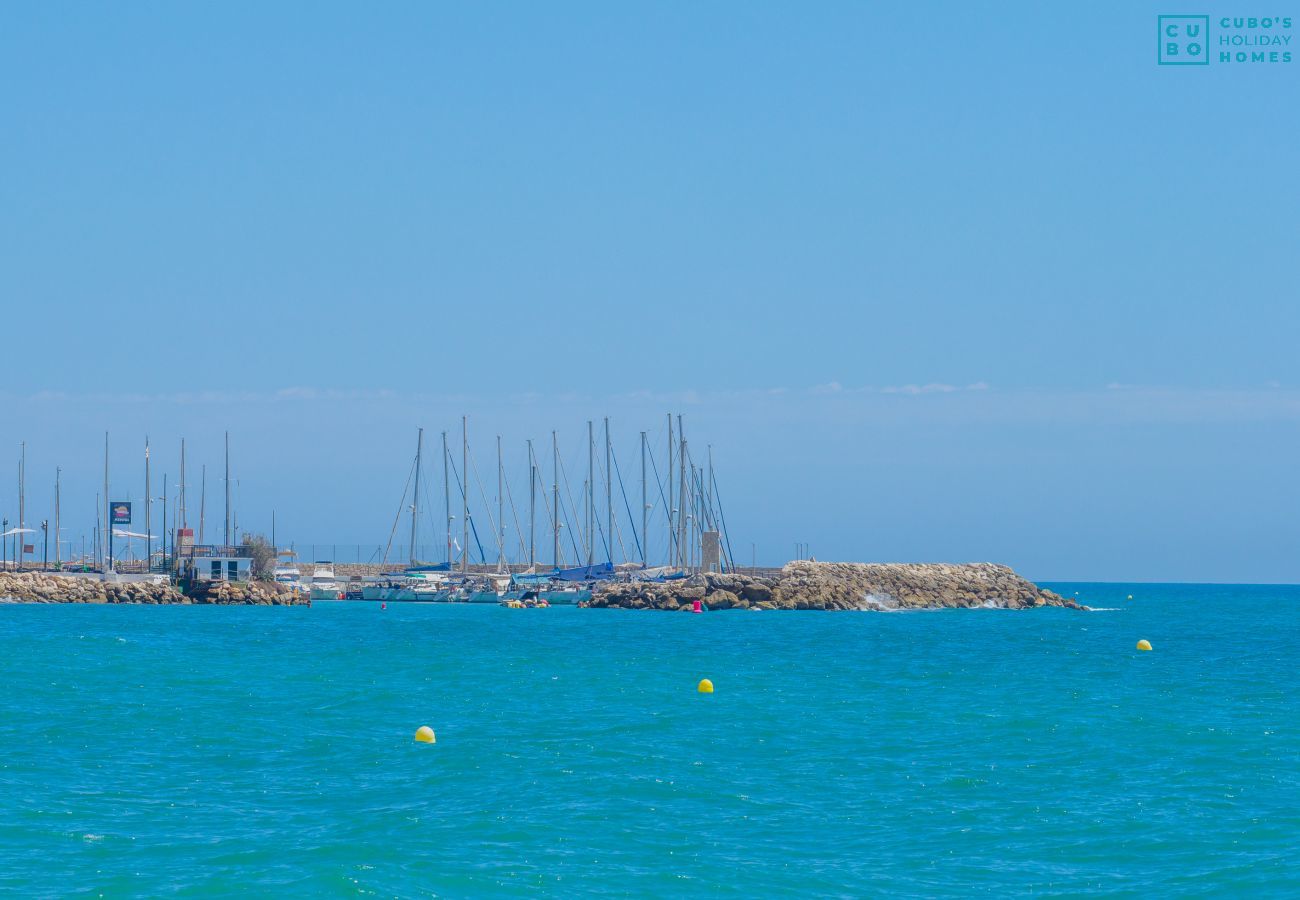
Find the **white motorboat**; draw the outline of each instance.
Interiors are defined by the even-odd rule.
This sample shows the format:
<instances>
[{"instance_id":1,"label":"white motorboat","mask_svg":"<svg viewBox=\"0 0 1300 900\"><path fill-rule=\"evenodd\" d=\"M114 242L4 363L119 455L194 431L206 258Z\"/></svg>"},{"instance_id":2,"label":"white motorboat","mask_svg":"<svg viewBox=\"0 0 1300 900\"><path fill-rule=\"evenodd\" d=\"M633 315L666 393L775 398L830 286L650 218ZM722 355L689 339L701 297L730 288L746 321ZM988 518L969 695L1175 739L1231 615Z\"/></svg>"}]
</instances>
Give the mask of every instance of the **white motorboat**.
<instances>
[{"instance_id":1,"label":"white motorboat","mask_svg":"<svg viewBox=\"0 0 1300 900\"><path fill-rule=\"evenodd\" d=\"M344 585L336 578L332 563L326 562L317 562L312 575L308 583L309 597L310 601L340 601L344 599L345 591Z\"/></svg>"}]
</instances>

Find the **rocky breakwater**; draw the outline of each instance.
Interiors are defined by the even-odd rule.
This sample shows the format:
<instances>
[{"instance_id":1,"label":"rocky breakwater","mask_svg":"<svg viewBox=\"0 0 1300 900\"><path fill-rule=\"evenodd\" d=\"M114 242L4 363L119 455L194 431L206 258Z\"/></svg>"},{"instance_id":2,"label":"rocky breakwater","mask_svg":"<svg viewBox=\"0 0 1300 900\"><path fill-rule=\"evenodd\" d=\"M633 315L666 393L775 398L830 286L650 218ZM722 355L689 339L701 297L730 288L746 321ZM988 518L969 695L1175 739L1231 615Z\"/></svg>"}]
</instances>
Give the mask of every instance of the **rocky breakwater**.
<instances>
[{"instance_id":1,"label":"rocky breakwater","mask_svg":"<svg viewBox=\"0 0 1300 900\"><path fill-rule=\"evenodd\" d=\"M302 597L275 583L220 583L199 585L188 596L169 583L129 582L104 582L97 578L73 577L33 572L0 573L0 600L15 602L60 603L213 604L256 604L285 605L307 602Z\"/></svg>"},{"instance_id":2,"label":"rocky breakwater","mask_svg":"<svg viewBox=\"0 0 1300 900\"><path fill-rule=\"evenodd\" d=\"M830 563L799 561L789 563L774 577L757 577L735 574L705 574L678 581L661 583L606 583L597 588L588 606L641 609L690 610L699 599L711 610L736 608L893 611L910 609L969 608L1023 609L1050 606L1087 609L1077 603L1034 585L1005 566L986 563L964 564L890 564Z\"/></svg>"},{"instance_id":3,"label":"rocky breakwater","mask_svg":"<svg viewBox=\"0 0 1300 900\"><path fill-rule=\"evenodd\" d=\"M252 581L248 582L200 582L193 585L185 602L200 604L273 605L309 605L307 595L280 583Z\"/></svg>"}]
</instances>

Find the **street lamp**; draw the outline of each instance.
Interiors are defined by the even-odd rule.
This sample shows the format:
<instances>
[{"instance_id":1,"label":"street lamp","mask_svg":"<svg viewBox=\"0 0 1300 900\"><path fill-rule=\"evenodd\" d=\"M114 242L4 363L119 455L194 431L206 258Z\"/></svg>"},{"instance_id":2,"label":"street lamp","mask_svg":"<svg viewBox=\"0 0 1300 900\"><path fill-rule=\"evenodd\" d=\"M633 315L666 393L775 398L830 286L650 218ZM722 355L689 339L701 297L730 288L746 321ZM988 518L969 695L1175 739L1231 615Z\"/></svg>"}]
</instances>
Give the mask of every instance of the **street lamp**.
<instances>
[{"instance_id":1,"label":"street lamp","mask_svg":"<svg viewBox=\"0 0 1300 900\"><path fill-rule=\"evenodd\" d=\"M42 520L41 527L43 534L43 570L48 570L48 520Z\"/></svg>"}]
</instances>

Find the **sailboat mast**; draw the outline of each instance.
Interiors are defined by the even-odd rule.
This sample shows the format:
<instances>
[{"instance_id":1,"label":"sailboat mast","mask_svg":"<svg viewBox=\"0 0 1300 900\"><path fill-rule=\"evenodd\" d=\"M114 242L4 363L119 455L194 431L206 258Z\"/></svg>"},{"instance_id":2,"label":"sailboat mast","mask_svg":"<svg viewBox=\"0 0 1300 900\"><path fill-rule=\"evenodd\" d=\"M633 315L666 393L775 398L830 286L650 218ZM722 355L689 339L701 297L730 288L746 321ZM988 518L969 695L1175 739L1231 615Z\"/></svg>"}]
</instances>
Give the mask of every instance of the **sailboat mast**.
<instances>
[{"instance_id":1,"label":"sailboat mast","mask_svg":"<svg viewBox=\"0 0 1300 900\"><path fill-rule=\"evenodd\" d=\"M712 452L712 446L710 443L707 448L708 464L707 505L707 514L711 524L716 516L714 504L714 472ZM709 530L718 530L716 527Z\"/></svg>"},{"instance_id":2,"label":"sailboat mast","mask_svg":"<svg viewBox=\"0 0 1300 900\"><path fill-rule=\"evenodd\" d=\"M417 557L416 548L418 521L418 514L420 491L420 479L422 464L423 427L419 427L418 431L414 481L415 493L411 514L410 563L413 566L417 565Z\"/></svg>"},{"instance_id":3,"label":"sailboat mast","mask_svg":"<svg viewBox=\"0 0 1300 900\"><path fill-rule=\"evenodd\" d=\"M462 572L467 574L469 565L469 545L468 476L468 450L467 427L467 416L462 416L462 469L461 474L463 509L463 523Z\"/></svg>"},{"instance_id":4,"label":"sailboat mast","mask_svg":"<svg viewBox=\"0 0 1300 900\"><path fill-rule=\"evenodd\" d=\"M21 453L19 467L19 520L18 527L25 530L25 440L21 444ZM18 550L16 557L18 561L18 568L21 569L25 554L26 535L21 533L16 536L15 540Z\"/></svg>"},{"instance_id":5,"label":"sailboat mast","mask_svg":"<svg viewBox=\"0 0 1300 900\"><path fill-rule=\"evenodd\" d=\"M185 470L186 454L185 439L182 437L180 459L180 480L178 502L179 511L178 518L178 526L182 529L187 528L186 505L186 474Z\"/></svg>"},{"instance_id":6,"label":"sailboat mast","mask_svg":"<svg viewBox=\"0 0 1300 900\"><path fill-rule=\"evenodd\" d=\"M557 571L560 567L560 557L559 553L560 543L559 497L558 486L559 469L558 460L558 444L556 432L552 431L553 453L553 492L552 515L553 549L553 565Z\"/></svg>"},{"instance_id":7,"label":"sailboat mast","mask_svg":"<svg viewBox=\"0 0 1300 900\"><path fill-rule=\"evenodd\" d=\"M593 541L594 533L593 487L594 467L594 429L593 422L589 419L588 424L589 439L588 444L588 476L586 484L585 500L586 512L586 564L589 568L594 562L594 545Z\"/></svg>"},{"instance_id":8,"label":"sailboat mast","mask_svg":"<svg viewBox=\"0 0 1300 900\"><path fill-rule=\"evenodd\" d=\"M446 534L446 560L450 571L452 559L452 535L451 526L452 520L450 512L449 475L449 460L447 442L447 433L444 429L441 433L442 445L442 454L444 465L444 491Z\"/></svg>"},{"instance_id":9,"label":"sailboat mast","mask_svg":"<svg viewBox=\"0 0 1300 900\"><path fill-rule=\"evenodd\" d=\"M501 436L497 435L496 441L497 445L498 469L498 515L497 519L499 552L498 567L498 572L503 571L505 564L505 554L504 550L505 538L503 481L502 449Z\"/></svg>"},{"instance_id":10,"label":"sailboat mast","mask_svg":"<svg viewBox=\"0 0 1300 900\"><path fill-rule=\"evenodd\" d=\"M667 564L675 565L676 561L675 518L674 473L674 438L672 418L672 413L667 413L667 467L666 471L667 485L667 523L668 541L666 547Z\"/></svg>"},{"instance_id":11,"label":"sailboat mast","mask_svg":"<svg viewBox=\"0 0 1300 900\"><path fill-rule=\"evenodd\" d=\"M641 493L642 527L641 537L642 565L643 569L647 567L648 549L648 532L647 528L648 518L646 472L646 443L647 435L645 431L640 431L641 443Z\"/></svg>"},{"instance_id":12,"label":"sailboat mast","mask_svg":"<svg viewBox=\"0 0 1300 900\"><path fill-rule=\"evenodd\" d=\"M537 468L534 456L532 439L528 439L527 443L530 474L529 527L529 572L532 573L535 569L535 504Z\"/></svg>"},{"instance_id":13,"label":"sailboat mast","mask_svg":"<svg viewBox=\"0 0 1300 900\"><path fill-rule=\"evenodd\" d=\"M105 437L104 478L104 498L105 508L104 527L106 534L106 540L101 545L104 549L104 572L109 574L112 570L112 550L111 501L109 497L109 434L106 430Z\"/></svg>"},{"instance_id":14,"label":"sailboat mast","mask_svg":"<svg viewBox=\"0 0 1300 900\"><path fill-rule=\"evenodd\" d=\"M150 472L150 450L148 437L146 434L145 451L145 521L146 543L146 571L151 570L152 554L152 543L151 512L153 500L151 491Z\"/></svg>"},{"instance_id":15,"label":"sailboat mast","mask_svg":"<svg viewBox=\"0 0 1300 900\"><path fill-rule=\"evenodd\" d=\"M230 477L229 454L229 434L227 430L225 433L225 512L224 533L223 542L225 546L230 547L231 512L230 503Z\"/></svg>"},{"instance_id":16,"label":"sailboat mast","mask_svg":"<svg viewBox=\"0 0 1300 900\"><path fill-rule=\"evenodd\" d=\"M687 571L693 571L694 565L694 552L693 533L696 515L694 491L695 466L692 461L688 466L687 476L683 484L683 510L690 508L690 512L683 516L682 523L685 536L683 543L683 553Z\"/></svg>"},{"instance_id":17,"label":"sailboat mast","mask_svg":"<svg viewBox=\"0 0 1300 900\"><path fill-rule=\"evenodd\" d=\"M607 530L606 539L608 543L608 554L611 564L613 559L613 533L612 476L611 458L612 454L610 439L609 422L609 417L604 417L606 495L607 517Z\"/></svg>"},{"instance_id":18,"label":"sailboat mast","mask_svg":"<svg viewBox=\"0 0 1300 900\"><path fill-rule=\"evenodd\" d=\"M205 544L206 501L206 464L201 464L201 485L200 508L200 522L198 544Z\"/></svg>"},{"instance_id":19,"label":"sailboat mast","mask_svg":"<svg viewBox=\"0 0 1300 900\"><path fill-rule=\"evenodd\" d=\"M679 448L678 461L679 471L678 483L680 499L678 506L678 545L677 552L680 565L686 566L686 521L687 499L686 468L686 458L687 444L685 440L681 414L678 414L678 430Z\"/></svg>"},{"instance_id":20,"label":"sailboat mast","mask_svg":"<svg viewBox=\"0 0 1300 900\"><path fill-rule=\"evenodd\" d=\"M61 493L61 468L56 467L56 481L55 504L54 526L55 536L55 564L56 570L60 568L61 560L59 538L60 533Z\"/></svg>"},{"instance_id":21,"label":"sailboat mast","mask_svg":"<svg viewBox=\"0 0 1300 900\"><path fill-rule=\"evenodd\" d=\"M693 488L695 495L695 506L697 510L691 544L693 557L701 570L703 565L702 552L702 534L705 529L706 521L706 513L704 505L704 495L702 482L704 471L703 467L696 468L693 464Z\"/></svg>"}]
</instances>

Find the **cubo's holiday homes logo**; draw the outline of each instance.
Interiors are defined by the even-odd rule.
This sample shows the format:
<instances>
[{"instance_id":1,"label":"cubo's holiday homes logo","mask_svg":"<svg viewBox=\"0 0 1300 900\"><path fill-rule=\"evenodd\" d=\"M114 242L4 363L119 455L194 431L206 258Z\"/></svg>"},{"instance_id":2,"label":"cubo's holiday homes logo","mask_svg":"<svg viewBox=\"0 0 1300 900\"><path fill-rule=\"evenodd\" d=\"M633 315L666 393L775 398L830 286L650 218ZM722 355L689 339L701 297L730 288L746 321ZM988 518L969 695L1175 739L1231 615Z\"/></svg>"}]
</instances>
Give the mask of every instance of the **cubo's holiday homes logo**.
<instances>
[{"instance_id":1,"label":"cubo's holiday homes logo","mask_svg":"<svg viewBox=\"0 0 1300 900\"><path fill-rule=\"evenodd\" d=\"M1222 64L1286 64L1292 62L1292 19L1288 16L1224 16L1212 18L1207 15L1159 15L1158 20L1158 63L1162 65L1185 66L1208 66L1212 61Z\"/></svg>"}]
</instances>

